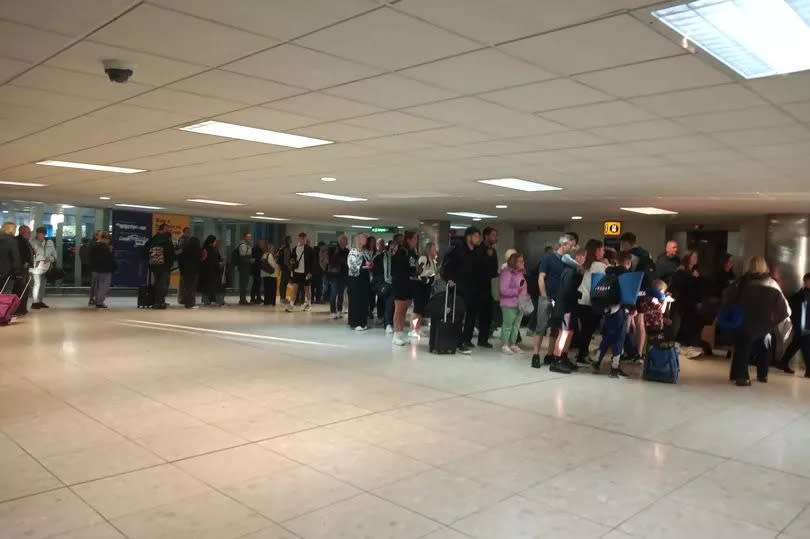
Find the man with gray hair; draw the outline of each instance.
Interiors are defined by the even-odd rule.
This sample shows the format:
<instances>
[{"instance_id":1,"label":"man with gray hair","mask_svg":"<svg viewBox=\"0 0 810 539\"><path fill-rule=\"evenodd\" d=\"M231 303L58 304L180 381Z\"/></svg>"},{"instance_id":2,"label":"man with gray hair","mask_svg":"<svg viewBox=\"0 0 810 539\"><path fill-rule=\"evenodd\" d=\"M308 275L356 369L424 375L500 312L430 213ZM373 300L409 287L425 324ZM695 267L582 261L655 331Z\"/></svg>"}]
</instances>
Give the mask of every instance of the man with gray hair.
<instances>
[{"instance_id":1,"label":"man with gray hair","mask_svg":"<svg viewBox=\"0 0 810 539\"><path fill-rule=\"evenodd\" d=\"M562 275L565 268L564 256L569 254L576 242L570 234L562 234L558 240L556 250L547 254L542 258L539 266L538 285L540 294L538 302L538 320L549 315L555 302L560 299ZM566 361L565 358L558 358L553 355L556 338L562 328L563 320L550 318L547 325L551 328L549 350L542 363L540 359L540 350L545 332L545 327L538 326L531 367L540 368L544 363L550 365L550 371L568 374L572 372L570 361Z\"/></svg>"}]
</instances>

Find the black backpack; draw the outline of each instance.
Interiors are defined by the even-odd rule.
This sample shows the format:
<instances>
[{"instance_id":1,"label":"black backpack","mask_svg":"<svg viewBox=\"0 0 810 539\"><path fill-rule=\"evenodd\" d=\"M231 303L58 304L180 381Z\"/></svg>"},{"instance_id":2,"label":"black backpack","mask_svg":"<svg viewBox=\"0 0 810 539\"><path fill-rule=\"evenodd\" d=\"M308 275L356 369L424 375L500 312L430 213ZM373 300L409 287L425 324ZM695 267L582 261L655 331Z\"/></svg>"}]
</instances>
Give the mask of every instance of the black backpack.
<instances>
[{"instance_id":1,"label":"black backpack","mask_svg":"<svg viewBox=\"0 0 810 539\"><path fill-rule=\"evenodd\" d=\"M618 275L614 273L607 273L593 288L590 295L591 303L595 310L601 311L612 305L618 305L621 301L621 296Z\"/></svg>"}]
</instances>

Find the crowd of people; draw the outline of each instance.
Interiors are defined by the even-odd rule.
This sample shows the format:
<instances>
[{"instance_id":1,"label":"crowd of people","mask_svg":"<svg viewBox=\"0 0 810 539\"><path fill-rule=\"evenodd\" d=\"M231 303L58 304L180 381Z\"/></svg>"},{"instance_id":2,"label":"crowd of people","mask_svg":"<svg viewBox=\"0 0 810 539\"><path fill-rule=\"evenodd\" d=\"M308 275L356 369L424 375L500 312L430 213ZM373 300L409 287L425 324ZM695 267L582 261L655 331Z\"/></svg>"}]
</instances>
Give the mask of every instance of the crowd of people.
<instances>
[{"instance_id":1,"label":"crowd of people","mask_svg":"<svg viewBox=\"0 0 810 539\"><path fill-rule=\"evenodd\" d=\"M416 232L397 233L390 242L358 233L350 250L345 234L330 246L321 242L313 248L305 232L298 235L296 244L287 236L279 248L262 239L254 244L250 233L244 235L228 260L222 255L220 242L213 234L201 242L187 227L175 242L167 225L161 225L142 250L149 270L153 309L166 309L171 271L179 270L178 304L196 309L198 293L204 305L224 306L227 268L236 270L240 305L276 305L278 296L286 311L310 311L313 303L328 302L332 319L347 318L349 328L360 333L378 325L397 347L421 338L427 321L447 312L430 299L451 294L461 307L455 318L457 353L470 354L474 348L494 348L490 340L497 335L503 355L524 354L523 337L534 336L530 366L568 374L586 365L599 373L602 361L610 354L610 376L625 377L620 361L643 361L650 342L659 339L680 343L686 357L697 358L713 351L703 334L723 309L739 312L738 326L717 330L717 340L733 346L730 379L739 385L749 385L748 364L757 364L757 379L765 383L772 364L792 374L789 361L800 350L807 366L810 359L810 274L805 275L803 288L786 300L764 257L754 257L746 262L742 277L736 278L732 255L725 255L708 277L696 251L681 254L679 243L669 240L657 260L629 232L621 236L619 250L607 249L601 240L589 239L582 248L575 233L564 234L543 255L535 272L527 268L523 254L509 248L501 265L497 255L498 230L470 227L441 260L437 244L430 242L421 246ZM25 316L30 309L48 309L45 299L46 283L58 272L56 250L44 227L35 229L5 222L0 233L0 276L22 300L16 316ZM108 232L100 231L82 249L82 263L91 273L89 305L104 309L116 265ZM632 299L607 301L594 290L599 281L615 279L628 271L641 274L640 294ZM592 358L591 346L597 331L602 336Z\"/></svg>"}]
</instances>

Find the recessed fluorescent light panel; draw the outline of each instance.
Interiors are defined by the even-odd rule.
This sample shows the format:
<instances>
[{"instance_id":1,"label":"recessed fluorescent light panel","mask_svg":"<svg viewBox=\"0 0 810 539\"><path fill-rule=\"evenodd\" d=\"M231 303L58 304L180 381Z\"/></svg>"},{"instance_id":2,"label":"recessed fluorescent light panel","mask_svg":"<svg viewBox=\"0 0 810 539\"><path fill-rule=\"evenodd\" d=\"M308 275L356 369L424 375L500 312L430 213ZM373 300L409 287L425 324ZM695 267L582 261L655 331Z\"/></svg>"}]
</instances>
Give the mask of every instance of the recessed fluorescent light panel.
<instances>
[{"instance_id":1,"label":"recessed fluorescent light panel","mask_svg":"<svg viewBox=\"0 0 810 539\"><path fill-rule=\"evenodd\" d=\"M572 216L571 219L574 220L581 220L584 218L581 216Z\"/></svg>"},{"instance_id":2,"label":"recessed fluorescent light panel","mask_svg":"<svg viewBox=\"0 0 810 539\"><path fill-rule=\"evenodd\" d=\"M326 199L347 202L352 202L367 201L367 198L356 197L317 192L300 192L296 195L302 196Z\"/></svg>"},{"instance_id":3,"label":"recessed fluorescent light panel","mask_svg":"<svg viewBox=\"0 0 810 539\"><path fill-rule=\"evenodd\" d=\"M810 69L810 10L810 3L805 0L697 0L653 11L651 15L684 37L683 46L687 47L692 42L747 79L790 73Z\"/></svg>"},{"instance_id":4,"label":"recessed fluorescent light panel","mask_svg":"<svg viewBox=\"0 0 810 539\"><path fill-rule=\"evenodd\" d=\"M498 209L506 209L509 207L506 205L500 204L495 206L497 210Z\"/></svg>"},{"instance_id":5,"label":"recessed fluorescent light panel","mask_svg":"<svg viewBox=\"0 0 810 539\"><path fill-rule=\"evenodd\" d=\"M100 165L52 160L48 160L39 162L35 164L49 166L90 170L117 173L130 174L144 172L146 170L132 168Z\"/></svg>"},{"instance_id":6,"label":"recessed fluorescent light panel","mask_svg":"<svg viewBox=\"0 0 810 539\"><path fill-rule=\"evenodd\" d=\"M124 203L117 203L113 206L121 207L137 209L158 210L165 209L162 207L144 205Z\"/></svg>"},{"instance_id":7,"label":"recessed fluorescent light panel","mask_svg":"<svg viewBox=\"0 0 810 539\"><path fill-rule=\"evenodd\" d=\"M223 201L203 199L186 199L187 202L191 202L205 204L227 206L244 206L245 204L234 202Z\"/></svg>"},{"instance_id":8,"label":"recessed fluorescent light panel","mask_svg":"<svg viewBox=\"0 0 810 539\"><path fill-rule=\"evenodd\" d=\"M468 229L468 225L452 224L451 223L450 229L455 230L466 230L467 227Z\"/></svg>"},{"instance_id":9,"label":"recessed fluorescent light panel","mask_svg":"<svg viewBox=\"0 0 810 539\"><path fill-rule=\"evenodd\" d=\"M514 178L501 178L497 179L478 180L480 183L528 192L551 191L561 190L561 188L540 183L522 179Z\"/></svg>"},{"instance_id":10,"label":"recessed fluorescent light panel","mask_svg":"<svg viewBox=\"0 0 810 539\"><path fill-rule=\"evenodd\" d=\"M99 199L102 200L110 200L110 197L108 196L100 196Z\"/></svg>"},{"instance_id":11,"label":"recessed fluorescent light panel","mask_svg":"<svg viewBox=\"0 0 810 539\"><path fill-rule=\"evenodd\" d=\"M76 207L73 205L67 204L63 204L61 205L62 209L72 209Z\"/></svg>"},{"instance_id":12,"label":"recessed fluorescent light panel","mask_svg":"<svg viewBox=\"0 0 810 539\"><path fill-rule=\"evenodd\" d=\"M370 229L373 227L366 225L352 225L351 224L352 228L365 229Z\"/></svg>"},{"instance_id":13,"label":"recessed fluorescent light panel","mask_svg":"<svg viewBox=\"0 0 810 539\"><path fill-rule=\"evenodd\" d=\"M456 216L472 218L478 218L482 219L487 218L497 218L497 216L493 215L482 214L470 212L447 212L448 215L452 215Z\"/></svg>"},{"instance_id":14,"label":"recessed fluorescent light panel","mask_svg":"<svg viewBox=\"0 0 810 539\"><path fill-rule=\"evenodd\" d=\"M333 217L345 219L359 220L364 221L374 221L378 220L378 218L350 215L345 215L335 214L337 215L333 215Z\"/></svg>"},{"instance_id":15,"label":"recessed fluorescent light panel","mask_svg":"<svg viewBox=\"0 0 810 539\"><path fill-rule=\"evenodd\" d=\"M261 220L276 221L286 221L289 219L283 218L272 217L268 217L261 215L254 215L249 218Z\"/></svg>"},{"instance_id":16,"label":"recessed fluorescent light panel","mask_svg":"<svg viewBox=\"0 0 810 539\"><path fill-rule=\"evenodd\" d=\"M207 121L180 128L185 131L224 137L295 148L304 148L332 144L333 141L324 140L263 129L215 121Z\"/></svg>"},{"instance_id":17,"label":"recessed fluorescent light panel","mask_svg":"<svg viewBox=\"0 0 810 539\"><path fill-rule=\"evenodd\" d=\"M322 176L321 181L328 182L336 182L337 180L336 178L332 177L323 177Z\"/></svg>"},{"instance_id":18,"label":"recessed fluorescent light panel","mask_svg":"<svg viewBox=\"0 0 810 539\"><path fill-rule=\"evenodd\" d=\"M36 183L24 182L4 181L0 181L0 185L6 185L22 187L45 187L47 184Z\"/></svg>"},{"instance_id":19,"label":"recessed fluorescent light panel","mask_svg":"<svg viewBox=\"0 0 810 539\"><path fill-rule=\"evenodd\" d=\"M663 209L652 207L624 207L620 210L631 212L647 215L676 215L678 212Z\"/></svg>"}]
</instances>

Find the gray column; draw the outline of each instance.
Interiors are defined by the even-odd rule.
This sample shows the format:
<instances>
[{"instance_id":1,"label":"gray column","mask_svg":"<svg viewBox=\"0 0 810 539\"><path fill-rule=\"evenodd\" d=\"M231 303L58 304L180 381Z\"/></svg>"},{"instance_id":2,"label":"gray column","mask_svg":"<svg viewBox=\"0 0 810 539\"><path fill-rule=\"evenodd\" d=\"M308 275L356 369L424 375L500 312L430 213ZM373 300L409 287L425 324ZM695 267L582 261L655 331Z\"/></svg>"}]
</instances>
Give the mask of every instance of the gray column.
<instances>
[{"instance_id":1,"label":"gray column","mask_svg":"<svg viewBox=\"0 0 810 539\"><path fill-rule=\"evenodd\" d=\"M808 248L810 248L808 237L810 233L810 216L798 214L790 214L786 215L772 215L768 217L768 224L766 236L766 259L777 270L780 283L785 293L791 293L801 288L803 275L808 272Z\"/></svg>"},{"instance_id":2,"label":"gray column","mask_svg":"<svg viewBox=\"0 0 810 539\"><path fill-rule=\"evenodd\" d=\"M70 211L75 212L75 229L76 231L74 241L74 265L73 269L74 277L73 282L75 286L81 286L82 280L82 265L80 259L79 252L81 245L81 240L84 236L83 232L83 228L85 224L84 217L84 208L76 208ZM96 223L97 228L100 223Z\"/></svg>"},{"instance_id":3,"label":"gray column","mask_svg":"<svg viewBox=\"0 0 810 539\"><path fill-rule=\"evenodd\" d=\"M441 257L448 250L450 243L450 221L428 220L420 220L418 231L424 245L428 241L435 243L439 248Z\"/></svg>"}]
</instances>

